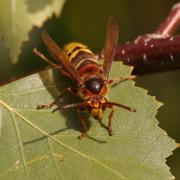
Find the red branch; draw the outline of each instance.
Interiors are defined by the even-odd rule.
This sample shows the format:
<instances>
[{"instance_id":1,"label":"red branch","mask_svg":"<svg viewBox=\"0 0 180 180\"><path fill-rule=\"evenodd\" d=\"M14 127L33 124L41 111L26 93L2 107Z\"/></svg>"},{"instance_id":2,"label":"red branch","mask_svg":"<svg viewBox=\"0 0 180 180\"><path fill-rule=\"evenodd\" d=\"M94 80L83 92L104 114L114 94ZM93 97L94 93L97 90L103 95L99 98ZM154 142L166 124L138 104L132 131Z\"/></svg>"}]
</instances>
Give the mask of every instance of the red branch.
<instances>
[{"instance_id":1,"label":"red branch","mask_svg":"<svg viewBox=\"0 0 180 180\"><path fill-rule=\"evenodd\" d=\"M135 67L133 73L139 75L147 74L151 73L158 72L173 70L180 68L180 36L176 36L172 37L155 39L147 39L143 41L137 43L137 41L127 43L118 47L115 55L115 59L118 59L123 60L124 63L128 65L132 65Z\"/></svg>"},{"instance_id":2,"label":"red branch","mask_svg":"<svg viewBox=\"0 0 180 180\"><path fill-rule=\"evenodd\" d=\"M114 59L123 61L123 63L129 65L133 65L134 69L133 73L138 75L142 75L157 72L168 71L178 69L180 68L180 36L171 36L176 30L180 23L180 3L176 3L172 8L168 16L155 32L151 34L147 34L137 37L134 41L123 44L118 46L115 55ZM99 58L102 58L102 54L99 54Z\"/></svg>"},{"instance_id":3,"label":"red branch","mask_svg":"<svg viewBox=\"0 0 180 180\"><path fill-rule=\"evenodd\" d=\"M165 37L165 36L170 35L168 36L172 35L180 24L180 3L178 3L174 5L171 10L168 16L155 32L156 33L161 35Z\"/></svg>"}]
</instances>

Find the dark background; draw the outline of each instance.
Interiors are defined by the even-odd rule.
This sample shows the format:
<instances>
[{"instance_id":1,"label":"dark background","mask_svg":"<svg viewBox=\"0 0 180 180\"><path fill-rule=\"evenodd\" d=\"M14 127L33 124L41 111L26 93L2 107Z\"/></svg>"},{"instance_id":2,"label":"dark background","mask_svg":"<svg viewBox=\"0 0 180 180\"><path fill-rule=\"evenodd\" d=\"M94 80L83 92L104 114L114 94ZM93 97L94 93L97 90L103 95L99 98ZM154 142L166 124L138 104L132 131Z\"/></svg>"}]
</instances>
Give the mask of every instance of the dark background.
<instances>
[{"instance_id":1,"label":"dark background","mask_svg":"<svg viewBox=\"0 0 180 180\"><path fill-rule=\"evenodd\" d=\"M32 53L32 47L37 46L44 51L40 38L40 34L43 28L62 46L69 41L79 41L85 43L95 52L101 50L104 44L105 40L106 25L108 16L113 15L119 20L120 28L120 38L119 43L123 43L132 40L139 35L153 32L167 16L173 4L179 1L174 0L153 0L149 1L139 0L132 1L128 0L68 0L65 4L60 18L55 17L47 21L41 29L34 28L29 35L31 39L23 44L23 52L20 56L19 64L11 65L7 49L0 43L0 84L3 84L41 69L47 65L43 62ZM161 101L165 104L158 112L157 117L160 122L159 126L166 130L169 136L173 138L178 142L180 142L180 107L180 70L178 71L162 73L139 77L136 84L147 89L148 89L150 95L156 96L157 100ZM180 179L180 155L180 151L176 150L173 155L167 159L167 163L171 168L171 172L175 175L176 179ZM32 13L41 9L44 7L44 3L36 3L33 7L27 0L28 6L28 10ZM45 0L46 4L51 3L51 0Z\"/></svg>"}]
</instances>

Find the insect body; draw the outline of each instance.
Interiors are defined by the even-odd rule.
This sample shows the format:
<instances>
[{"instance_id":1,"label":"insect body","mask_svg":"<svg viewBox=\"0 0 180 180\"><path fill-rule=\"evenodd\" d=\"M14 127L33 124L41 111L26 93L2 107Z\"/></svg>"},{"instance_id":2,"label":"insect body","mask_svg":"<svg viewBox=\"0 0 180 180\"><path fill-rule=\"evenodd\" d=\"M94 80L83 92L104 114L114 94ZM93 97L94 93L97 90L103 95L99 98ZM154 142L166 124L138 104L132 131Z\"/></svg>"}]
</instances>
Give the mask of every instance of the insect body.
<instances>
[{"instance_id":1,"label":"insect body","mask_svg":"<svg viewBox=\"0 0 180 180\"><path fill-rule=\"evenodd\" d=\"M66 53L74 69L78 74L81 78L83 85L78 89L78 93L82 98L86 100L89 99L89 103L90 107L89 108L90 112L95 118L99 118L102 117L103 111L103 105L106 101L105 97L108 91L107 82L105 85L104 80L104 78L102 72L102 68L99 61L97 60L95 56L85 45L78 43L70 43L64 47Z\"/></svg>"},{"instance_id":2,"label":"insect body","mask_svg":"<svg viewBox=\"0 0 180 180\"><path fill-rule=\"evenodd\" d=\"M52 111L61 110L65 110L71 108L76 108L79 119L83 129L82 135L79 137L84 137L87 133L87 129L85 121L80 112L87 109L94 118L100 119L103 115L103 111L107 108L111 108L112 110L109 116L109 122L107 128L109 135L112 135L112 126L111 128L113 114L114 114L115 107L119 107L124 108L130 111L134 112L137 110L118 103L108 101L107 96L109 90L108 86L116 80L114 79L109 79L109 74L112 62L116 48L118 40L119 31L118 27L118 23L114 17L110 17L108 21L107 34L106 38L106 42L104 50L104 60L102 64L96 57L91 50L81 43L73 42L66 45L63 50L54 42L46 32L42 32L42 38L47 48L51 54L59 64L55 64L45 57L41 52L34 48L34 52L44 60L54 67L59 69L61 73L65 74L65 75L74 80L78 84L76 88L69 87L62 92L53 102L47 105L39 105L38 108L40 109L45 108L49 108L53 106L65 92L75 93L83 98L83 102L68 104L54 110ZM117 80L121 80L134 79L136 76L130 76L128 77L122 77L115 79Z\"/></svg>"}]
</instances>

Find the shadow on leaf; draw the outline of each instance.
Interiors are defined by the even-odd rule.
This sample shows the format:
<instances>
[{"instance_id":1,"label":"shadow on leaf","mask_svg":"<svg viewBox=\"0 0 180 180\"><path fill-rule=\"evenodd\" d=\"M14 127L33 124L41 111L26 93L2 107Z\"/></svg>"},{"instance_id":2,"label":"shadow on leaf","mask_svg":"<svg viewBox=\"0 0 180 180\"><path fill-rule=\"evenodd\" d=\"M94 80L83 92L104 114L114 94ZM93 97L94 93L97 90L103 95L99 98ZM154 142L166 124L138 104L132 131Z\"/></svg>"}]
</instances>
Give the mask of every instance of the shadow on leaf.
<instances>
[{"instance_id":1,"label":"shadow on leaf","mask_svg":"<svg viewBox=\"0 0 180 180\"><path fill-rule=\"evenodd\" d=\"M68 87L76 87L76 85L73 81L66 77L61 74L58 70L54 69L49 69L48 71L44 71L39 73L41 79L44 85L52 96L54 100L56 99L59 94L60 93L65 89ZM61 130L57 130L54 132L50 133L50 135L54 135L62 132L69 129L73 129L77 131L82 132L82 127L81 129L80 123L78 119L77 114L75 109L70 109L63 112L59 112L62 116L63 114L65 121L66 119L66 126L68 127ZM81 98L77 96L67 92L67 94L66 92L55 105L58 107L68 104L79 102L83 101L82 100ZM88 130L91 128L91 123L89 119L89 114L85 112L85 113L81 114L84 116ZM29 141L28 141L23 144L26 144L41 140L45 138L47 138L47 136L45 136ZM107 141L102 141L88 135L87 137L90 139L100 143L104 143ZM43 101L36 105L43 104ZM54 109L54 105L51 109L53 110ZM99 120L100 125L102 126L102 122L101 124ZM104 128L106 126L104 125L103 125ZM50 88L47 87L52 87Z\"/></svg>"}]
</instances>

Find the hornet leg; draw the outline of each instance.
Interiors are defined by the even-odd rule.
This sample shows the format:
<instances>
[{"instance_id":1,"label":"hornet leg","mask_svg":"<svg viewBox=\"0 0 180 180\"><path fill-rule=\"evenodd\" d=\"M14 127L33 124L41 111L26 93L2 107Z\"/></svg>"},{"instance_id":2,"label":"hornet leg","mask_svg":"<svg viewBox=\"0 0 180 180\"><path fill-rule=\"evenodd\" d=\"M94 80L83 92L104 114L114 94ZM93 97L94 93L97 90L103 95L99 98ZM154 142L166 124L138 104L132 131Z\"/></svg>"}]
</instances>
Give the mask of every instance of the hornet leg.
<instances>
[{"instance_id":1,"label":"hornet leg","mask_svg":"<svg viewBox=\"0 0 180 180\"><path fill-rule=\"evenodd\" d=\"M85 120L81 114L80 115L81 111L79 108L77 111L77 115L81 125L82 129L82 133L79 137L78 135L78 138L81 139L87 136L87 126Z\"/></svg>"},{"instance_id":2,"label":"hornet leg","mask_svg":"<svg viewBox=\"0 0 180 180\"><path fill-rule=\"evenodd\" d=\"M131 80L133 80L137 78L138 77L134 75L130 75L130 76L119 77L108 80L108 83L112 85L112 86L116 85L122 81Z\"/></svg>"},{"instance_id":3,"label":"hornet leg","mask_svg":"<svg viewBox=\"0 0 180 180\"><path fill-rule=\"evenodd\" d=\"M59 68L59 66L50 61L47 57L35 48L34 47L33 52L42 59L53 67L55 68Z\"/></svg>"},{"instance_id":4,"label":"hornet leg","mask_svg":"<svg viewBox=\"0 0 180 180\"><path fill-rule=\"evenodd\" d=\"M54 63L45 56L45 55L35 48L34 47L33 52L43 60L54 68L59 70L62 74L66 75L66 76L71 78L67 72L63 70L63 68L61 66Z\"/></svg>"},{"instance_id":5,"label":"hornet leg","mask_svg":"<svg viewBox=\"0 0 180 180\"><path fill-rule=\"evenodd\" d=\"M77 94L75 93L77 93L76 90L76 89L69 87L65 89L64 89L53 102L50 103L45 105L39 105L38 104L37 109L46 109L50 108L58 102L58 101L64 94L64 93L68 92Z\"/></svg>"},{"instance_id":6,"label":"hornet leg","mask_svg":"<svg viewBox=\"0 0 180 180\"><path fill-rule=\"evenodd\" d=\"M109 116L109 122L107 128L107 130L110 136L112 136L113 132L112 134L112 121L115 109L115 106L112 106L112 110Z\"/></svg>"}]
</instances>

